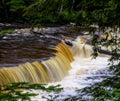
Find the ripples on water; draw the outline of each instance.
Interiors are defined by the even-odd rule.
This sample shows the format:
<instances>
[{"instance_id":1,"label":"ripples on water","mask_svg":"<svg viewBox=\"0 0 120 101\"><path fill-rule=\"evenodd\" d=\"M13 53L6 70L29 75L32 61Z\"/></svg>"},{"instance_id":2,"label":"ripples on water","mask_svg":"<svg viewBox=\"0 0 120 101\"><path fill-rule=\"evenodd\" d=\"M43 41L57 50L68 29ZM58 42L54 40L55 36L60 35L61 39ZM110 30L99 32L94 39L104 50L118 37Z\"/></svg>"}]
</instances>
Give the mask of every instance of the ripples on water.
<instances>
[{"instance_id":1,"label":"ripples on water","mask_svg":"<svg viewBox=\"0 0 120 101\"><path fill-rule=\"evenodd\" d=\"M50 57L54 55L55 52L56 51L51 49L58 44L57 43L61 42L56 38L52 36L37 35L32 34L28 36L23 36L17 35L13 36L9 36L4 39L0 40L0 67L9 66L13 66L27 62L31 62L37 60L41 61L42 60L48 59ZM69 72L69 75L62 80L61 82L52 83L52 85L61 84L61 85L64 89L65 90L59 93L58 94L54 93L51 94L53 97L57 95L59 95L59 99L62 99L57 101L61 101L65 98L75 96L78 94L75 90L83 88L92 84L96 82L98 82L102 81L105 76L111 76L112 74L107 71L105 67L108 67L108 62L107 57L99 57L95 60L91 60L91 58L84 58L74 57L75 59L76 60L71 63L72 68ZM43 99L42 100L41 95L49 97L48 95L50 94L41 91L32 90L32 92L38 93L40 95L32 99L34 100L43 101L47 101ZM90 97L86 95L85 95L85 97ZM49 85L51 85L50 83Z\"/></svg>"},{"instance_id":2,"label":"ripples on water","mask_svg":"<svg viewBox=\"0 0 120 101\"><path fill-rule=\"evenodd\" d=\"M13 66L27 62L31 62L37 60L39 61L47 59L51 56L53 56L55 52L56 51L51 49L55 46L56 46L57 43L60 42L57 38L56 40L55 37L46 36L37 34L32 34L28 36L18 35L13 35L15 34L7 36L1 40L0 41L0 67Z\"/></svg>"}]
</instances>

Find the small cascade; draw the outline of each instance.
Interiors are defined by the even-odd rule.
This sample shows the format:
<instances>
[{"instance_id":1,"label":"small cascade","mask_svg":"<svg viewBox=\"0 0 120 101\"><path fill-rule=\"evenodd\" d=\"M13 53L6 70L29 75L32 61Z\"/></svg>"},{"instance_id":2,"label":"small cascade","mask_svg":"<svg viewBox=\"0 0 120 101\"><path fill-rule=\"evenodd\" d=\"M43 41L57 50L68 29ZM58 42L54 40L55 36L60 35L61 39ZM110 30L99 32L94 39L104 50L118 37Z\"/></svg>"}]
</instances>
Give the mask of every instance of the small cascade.
<instances>
[{"instance_id":1,"label":"small cascade","mask_svg":"<svg viewBox=\"0 0 120 101\"><path fill-rule=\"evenodd\" d=\"M2 85L14 82L23 82L40 83L46 83L55 81L59 81L63 79L68 73L68 69L69 70L71 69L70 62L73 61L73 58L71 53L67 46L64 42L62 42L58 44L54 50L58 50L57 51L54 57L49 58L51 59L45 60L41 62L36 61L31 63L29 62L27 62L23 64L21 64L15 67L10 67L8 68L4 67L0 69L0 85Z\"/></svg>"},{"instance_id":2,"label":"small cascade","mask_svg":"<svg viewBox=\"0 0 120 101\"><path fill-rule=\"evenodd\" d=\"M71 68L69 59L67 58L62 54L58 52L56 55L56 57L52 57L48 60L47 61L43 61L42 63L46 68L51 79L51 81L59 81L63 79L68 73L68 70L72 69Z\"/></svg>"},{"instance_id":3,"label":"small cascade","mask_svg":"<svg viewBox=\"0 0 120 101\"><path fill-rule=\"evenodd\" d=\"M62 43L59 43L57 47L54 49L56 50L64 55L64 56L68 58L71 63L73 60L73 55L72 54L65 43L64 42L60 42Z\"/></svg>"},{"instance_id":4,"label":"small cascade","mask_svg":"<svg viewBox=\"0 0 120 101\"><path fill-rule=\"evenodd\" d=\"M86 45L87 39L83 38L85 37L79 36L73 43L73 48L72 46L71 51L74 57L85 58L86 58L90 57L93 52L93 50L91 46L87 44Z\"/></svg>"},{"instance_id":5,"label":"small cascade","mask_svg":"<svg viewBox=\"0 0 120 101\"><path fill-rule=\"evenodd\" d=\"M14 67L4 68L0 69L0 85L2 85L14 82L24 82L39 83L46 83L50 81L50 79L44 67L41 63L36 61L37 62L30 63L28 62L24 64L18 65L20 66Z\"/></svg>"}]
</instances>

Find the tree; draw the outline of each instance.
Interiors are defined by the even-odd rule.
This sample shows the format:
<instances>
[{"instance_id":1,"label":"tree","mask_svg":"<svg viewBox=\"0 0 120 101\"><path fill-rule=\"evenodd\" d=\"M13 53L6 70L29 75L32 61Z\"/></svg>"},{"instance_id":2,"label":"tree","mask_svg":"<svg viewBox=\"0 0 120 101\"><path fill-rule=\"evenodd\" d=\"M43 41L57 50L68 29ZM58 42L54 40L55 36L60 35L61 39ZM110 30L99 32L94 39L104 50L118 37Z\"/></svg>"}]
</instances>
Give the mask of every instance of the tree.
<instances>
[{"instance_id":1,"label":"tree","mask_svg":"<svg viewBox=\"0 0 120 101\"><path fill-rule=\"evenodd\" d=\"M24 9L32 3L35 1L33 0L1 0L0 3L0 12L1 10L0 14L1 18L0 16L0 21L4 21L2 22L6 21L7 22L8 21L13 22L20 18L21 21L25 19L23 19Z\"/></svg>"},{"instance_id":2,"label":"tree","mask_svg":"<svg viewBox=\"0 0 120 101\"><path fill-rule=\"evenodd\" d=\"M63 21L63 20L65 21L69 21L70 23L71 19L73 19L76 17L73 17L75 14L73 14L73 6L74 0L48 0L50 1L46 0L36 0L35 2L28 7L26 8L24 16L29 18L35 20L37 19L38 23L43 22L53 22L51 23L59 22L59 23ZM72 17L71 16L72 14Z\"/></svg>"},{"instance_id":3,"label":"tree","mask_svg":"<svg viewBox=\"0 0 120 101\"><path fill-rule=\"evenodd\" d=\"M7 2L10 0L1 0L0 3L0 21L4 20L3 21L10 19L9 18L9 14L10 14L9 10L9 6L7 6Z\"/></svg>"}]
</instances>

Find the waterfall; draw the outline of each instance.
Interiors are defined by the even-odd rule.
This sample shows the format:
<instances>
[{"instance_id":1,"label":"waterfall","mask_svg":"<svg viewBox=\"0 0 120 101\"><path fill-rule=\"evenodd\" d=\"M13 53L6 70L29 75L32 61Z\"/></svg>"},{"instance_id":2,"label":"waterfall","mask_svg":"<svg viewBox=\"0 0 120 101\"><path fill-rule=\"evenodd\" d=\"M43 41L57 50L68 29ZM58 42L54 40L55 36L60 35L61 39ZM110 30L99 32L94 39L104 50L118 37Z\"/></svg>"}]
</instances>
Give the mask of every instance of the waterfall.
<instances>
[{"instance_id":1,"label":"waterfall","mask_svg":"<svg viewBox=\"0 0 120 101\"><path fill-rule=\"evenodd\" d=\"M87 58L91 56L93 52L93 50L91 46L91 45L86 44L87 40L88 39L83 38L85 37L80 36L78 37L77 38L74 42L73 40L73 48L72 46L71 51L74 57L85 58Z\"/></svg>"},{"instance_id":2,"label":"waterfall","mask_svg":"<svg viewBox=\"0 0 120 101\"><path fill-rule=\"evenodd\" d=\"M5 67L1 68L0 71L0 85L2 85L14 82L23 82L40 83L46 83L50 82L59 81L63 79L68 73L68 69L69 70L71 69L70 62L73 61L73 57L70 51L67 46L64 42L62 42L60 43L53 49L58 51L55 54L55 56L50 58L50 59L42 61L43 62L36 61L31 63L27 62L28 63L21 64L15 67L8 67L10 68Z\"/></svg>"},{"instance_id":3,"label":"waterfall","mask_svg":"<svg viewBox=\"0 0 120 101\"><path fill-rule=\"evenodd\" d=\"M68 58L68 59L71 63L73 61L73 57L72 54L64 42L60 42L62 43L59 43L57 47L54 49L61 53Z\"/></svg>"},{"instance_id":4,"label":"waterfall","mask_svg":"<svg viewBox=\"0 0 120 101\"><path fill-rule=\"evenodd\" d=\"M82 37L78 37L74 42L73 40L73 46L71 47L69 47L62 41L53 49L57 51L54 57L50 57L48 60L40 61L42 62L37 61L30 63L31 62L27 62L23 64L19 64L18 66L14 67L8 67L10 68L5 67L1 68L0 71L0 85L2 85L14 82L23 82L40 83L42 84L45 83L59 81L63 79L67 74L68 76L68 72L71 68L71 63L73 60L73 56L81 57L83 58L90 57L93 51L92 50L91 46L86 44L86 39Z\"/></svg>"}]
</instances>

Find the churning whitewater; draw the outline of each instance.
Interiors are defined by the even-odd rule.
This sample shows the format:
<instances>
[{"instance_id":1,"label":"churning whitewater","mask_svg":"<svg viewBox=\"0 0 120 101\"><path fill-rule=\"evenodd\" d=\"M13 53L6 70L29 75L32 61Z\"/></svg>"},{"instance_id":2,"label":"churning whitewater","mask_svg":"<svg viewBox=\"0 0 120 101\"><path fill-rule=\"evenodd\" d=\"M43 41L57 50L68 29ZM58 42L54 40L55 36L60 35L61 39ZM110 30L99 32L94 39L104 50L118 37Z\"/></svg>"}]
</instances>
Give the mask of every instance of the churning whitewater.
<instances>
[{"instance_id":1,"label":"churning whitewater","mask_svg":"<svg viewBox=\"0 0 120 101\"><path fill-rule=\"evenodd\" d=\"M107 71L108 63L109 63L108 60L109 57L101 55L102 56L99 56L95 59L93 59L91 55L92 55L93 51L92 46L88 44L86 44L87 40L83 37L79 36L76 40L72 41L72 46L67 46L64 41L62 41L52 50L55 50L56 51L55 56L50 57L48 60L29 62L27 62L23 64L21 64L15 67L10 67L8 68L4 67L0 69L0 85L3 85L14 82L23 82L38 83L45 84L43 83L48 83L48 85L55 85L59 84L65 89L59 93L54 93L56 92L49 93L38 90L30 90L30 92L33 92L38 94L38 96L32 98L32 101L48 101L44 98L42 98L42 96L47 97L59 95L58 100L58 101L62 101L62 99L68 97L77 95L76 91L75 90L83 88L92 84L96 82L99 82L103 80L102 76L109 76L112 74Z\"/></svg>"},{"instance_id":2,"label":"churning whitewater","mask_svg":"<svg viewBox=\"0 0 120 101\"><path fill-rule=\"evenodd\" d=\"M34 92L38 94L39 95L31 99L34 101L48 101L45 99L41 97L43 96L49 99L52 95L52 98L55 98L55 96L60 96L55 100L60 101L61 101L65 98L68 98L73 96L77 96L77 92L74 90L76 90L89 86L94 83L99 82L101 82L103 79L103 77L111 76L113 74L107 71L107 67L109 67L108 62L109 64L108 58L110 57L106 56L99 56L95 59L93 59L91 55L93 52L92 47L89 45L85 43L85 39L81 37L78 37L75 41L71 42L73 43L73 46L69 48L73 56L74 59L75 60L70 63L71 69L69 71L68 75L62 80L58 82L49 83L48 85L55 85L59 84L65 89L59 93L53 93L55 92L49 93L38 90L32 90L32 92ZM84 99L84 96L83 97Z\"/></svg>"}]
</instances>

